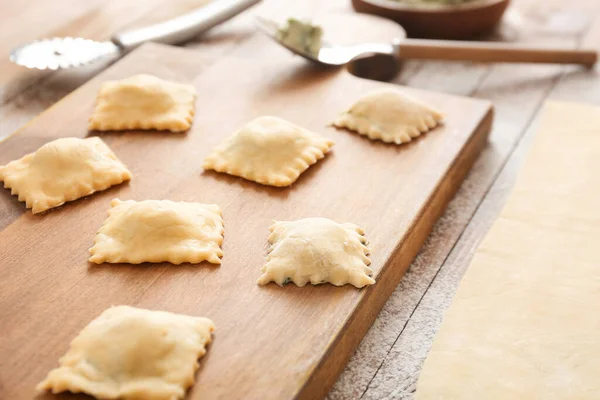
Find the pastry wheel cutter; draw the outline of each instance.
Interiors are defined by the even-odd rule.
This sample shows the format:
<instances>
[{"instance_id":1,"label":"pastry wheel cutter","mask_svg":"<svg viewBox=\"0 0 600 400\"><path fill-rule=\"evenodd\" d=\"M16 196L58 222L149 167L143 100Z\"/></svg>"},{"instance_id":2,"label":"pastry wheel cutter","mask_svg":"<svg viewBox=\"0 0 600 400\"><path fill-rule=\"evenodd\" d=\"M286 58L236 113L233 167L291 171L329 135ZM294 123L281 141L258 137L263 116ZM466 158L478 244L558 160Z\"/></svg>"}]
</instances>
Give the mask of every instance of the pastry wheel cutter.
<instances>
[{"instance_id":1,"label":"pastry wheel cutter","mask_svg":"<svg viewBox=\"0 0 600 400\"><path fill-rule=\"evenodd\" d=\"M82 66L107 57L118 57L149 41L167 44L178 44L187 41L242 12L248 8L260 2L262 0L216 0L191 12L169 20L139 29L127 31L113 36L110 40L101 42L82 38L64 37L38 40L21 46L13 50L10 55L10 60L18 65L41 70L55 70Z\"/></svg>"}]
</instances>

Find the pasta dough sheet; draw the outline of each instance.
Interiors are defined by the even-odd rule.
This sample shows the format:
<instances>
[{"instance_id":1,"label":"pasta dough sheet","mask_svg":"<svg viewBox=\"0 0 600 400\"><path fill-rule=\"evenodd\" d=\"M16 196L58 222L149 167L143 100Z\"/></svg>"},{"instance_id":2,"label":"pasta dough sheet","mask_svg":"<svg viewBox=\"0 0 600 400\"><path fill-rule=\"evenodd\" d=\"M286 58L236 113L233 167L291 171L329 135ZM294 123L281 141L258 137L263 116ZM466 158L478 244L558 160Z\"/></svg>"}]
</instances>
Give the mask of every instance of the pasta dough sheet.
<instances>
[{"instance_id":1,"label":"pasta dough sheet","mask_svg":"<svg viewBox=\"0 0 600 400\"><path fill-rule=\"evenodd\" d=\"M600 391L600 173L600 108L581 104L552 102L545 105L539 130L525 165L504 209L478 250L445 317L423 369L416 392L417 400L440 399L545 399L600 399Z\"/></svg>"}]
</instances>

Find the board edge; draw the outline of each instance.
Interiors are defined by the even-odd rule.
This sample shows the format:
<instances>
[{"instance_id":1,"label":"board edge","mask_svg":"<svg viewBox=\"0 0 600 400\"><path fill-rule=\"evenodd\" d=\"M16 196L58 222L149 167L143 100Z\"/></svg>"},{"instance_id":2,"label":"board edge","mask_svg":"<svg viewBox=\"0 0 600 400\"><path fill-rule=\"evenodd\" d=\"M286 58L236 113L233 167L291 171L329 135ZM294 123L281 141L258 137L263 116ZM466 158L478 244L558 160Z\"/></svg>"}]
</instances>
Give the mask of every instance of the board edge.
<instances>
[{"instance_id":1,"label":"board edge","mask_svg":"<svg viewBox=\"0 0 600 400\"><path fill-rule=\"evenodd\" d=\"M414 220L408 230L406 239L400 242L393 255L383 267L376 284L367 290L313 371L292 398L298 400L311 400L325 398L352 356L357 347L372 325L387 300L391 295L420 251L433 228L462 184L468 173L487 143L494 117L494 109L489 101L488 106L476 129L450 166L443 179L441 179L428 200Z\"/></svg>"}]
</instances>

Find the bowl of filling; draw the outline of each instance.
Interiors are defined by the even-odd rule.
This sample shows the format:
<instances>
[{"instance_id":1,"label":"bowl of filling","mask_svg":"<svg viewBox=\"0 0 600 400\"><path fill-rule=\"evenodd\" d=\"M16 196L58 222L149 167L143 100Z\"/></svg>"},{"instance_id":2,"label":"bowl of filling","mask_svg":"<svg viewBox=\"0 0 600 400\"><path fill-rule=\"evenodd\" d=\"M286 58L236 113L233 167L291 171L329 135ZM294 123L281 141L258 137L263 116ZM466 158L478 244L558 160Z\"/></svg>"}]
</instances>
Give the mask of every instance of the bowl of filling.
<instances>
[{"instance_id":1,"label":"bowl of filling","mask_svg":"<svg viewBox=\"0 0 600 400\"><path fill-rule=\"evenodd\" d=\"M480 37L492 32L501 19L511 0L352 0L352 4L355 10L362 13L367 13L389 18L401 24L407 32L409 37L439 39L471 39Z\"/></svg>"}]
</instances>

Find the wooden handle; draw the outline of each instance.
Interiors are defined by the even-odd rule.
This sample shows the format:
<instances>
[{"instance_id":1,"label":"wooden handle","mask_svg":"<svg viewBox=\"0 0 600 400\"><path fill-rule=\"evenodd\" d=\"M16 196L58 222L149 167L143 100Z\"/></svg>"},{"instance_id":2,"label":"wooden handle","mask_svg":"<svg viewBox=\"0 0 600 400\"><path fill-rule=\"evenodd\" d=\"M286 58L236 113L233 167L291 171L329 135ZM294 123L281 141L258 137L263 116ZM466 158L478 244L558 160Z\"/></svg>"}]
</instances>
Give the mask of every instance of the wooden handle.
<instances>
[{"instance_id":1,"label":"wooden handle","mask_svg":"<svg viewBox=\"0 0 600 400\"><path fill-rule=\"evenodd\" d=\"M592 67L597 61L597 52L590 50L580 50L533 48L507 44L488 42L472 42L414 39L404 39L396 43L400 58L447 60L464 61L489 62L535 63L580 64Z\"/></svg>"}]
</instances>

